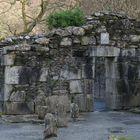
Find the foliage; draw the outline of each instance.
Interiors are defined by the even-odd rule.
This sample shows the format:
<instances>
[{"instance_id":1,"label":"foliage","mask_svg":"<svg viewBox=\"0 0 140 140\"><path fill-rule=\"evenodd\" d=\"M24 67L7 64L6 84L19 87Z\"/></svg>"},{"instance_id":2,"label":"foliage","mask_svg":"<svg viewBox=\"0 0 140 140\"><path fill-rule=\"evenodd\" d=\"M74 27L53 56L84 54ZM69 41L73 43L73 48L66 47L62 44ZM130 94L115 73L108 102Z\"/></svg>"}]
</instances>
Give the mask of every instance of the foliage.
<instances>
[{"instance_id":1,"label":"foliage","mask_svg":"<svg viewBox=\"0 0 140 140\"><path fill-rule=\"evenodd\" d=\"M121 137L120 136L119 140L135 140L131 138Z\"/></svg>"},{"instance_id":2,"label":"foliage","mask_svg":"<svg viewBox=\"0 0 140 140\"><path fill-rule=\"evenodd\" d=\"M109 140L135 140L133 138L127 137L120 137L112 135L109 137Z\"/></svg>"},{"instance_id":3,"label":"foliage","mask_svg":"<svg viewBox=\"0 0 140 140\"><path fill-rule=\"evenodd\" d=\"M4 40L5 38L2 36L0 36L0 41Z\"/></svg>"},{"instance_id":4,"label":"foliage","mask_svg":"<svg viewBox=\"0 0 140 140\"><path fill-rule=\"evenodd\" d=\"M0 113L0 117L5 114L1 112Z\"/></svg>"},{"instance_id":5,"label":"foliage","mask_svg":"<svg viewBox=\"0 0 140 140\"><path fill-rule=\"evenodd\" d=\"M50 29L55 28L63 27L74 26L80 26L84 24L85 22L85 20L83 12L79 9L75 9L73 10L68 10L60 12L55 12L57 13L51 14L49 15L48 18L47 22Z\"/></svg>"}]
</instances>

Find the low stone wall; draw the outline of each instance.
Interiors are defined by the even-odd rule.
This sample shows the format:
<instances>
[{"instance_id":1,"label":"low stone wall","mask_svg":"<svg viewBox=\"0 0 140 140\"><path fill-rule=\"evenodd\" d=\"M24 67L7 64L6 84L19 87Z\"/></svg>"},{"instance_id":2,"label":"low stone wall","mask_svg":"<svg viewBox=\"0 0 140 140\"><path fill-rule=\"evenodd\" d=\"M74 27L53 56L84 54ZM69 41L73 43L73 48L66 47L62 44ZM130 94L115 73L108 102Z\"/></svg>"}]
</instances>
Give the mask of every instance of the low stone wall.
<instances>
[{"instance_id":1,"label":"low stone wall","mask_svg":"<svg viewBox=\"0 0 140 140\"><path fill-rule=\"evenodd\" d=\"M92 92L88 89L86 89L92 80L89 80L85 73L85 70L88 65L87 60L82 53L82 57L77 56L82 52L83 54L83 49L80 53L79 46L60 46L64 39L62 36L53 37L52 40L45 37L40 37L35 38L30 36L30 41L25 36L19 44L14 44L10 46L5 46L3 49L3 63L5 76L4 83L4 109L7 114L21 114L36 113L40 113L40 110L43 110L54 113L56 110L57 104L63 103L67 107L67 111L69 111L71 98L74 97L74 99L79 105L81 111L93 111L93 103ZM59 43L54 41L58 41L58 37L62 38ZM49 42L53 42L55 44L49 44ZM81 27L76 29L81 30ZM51 49L51 45L53 46Z\"/></svg>"},{"instance_id":2,"label":"low stone wall","mask_svg":"<svg viewBox=\"0 0 140 140\"><path fill-rule=\"evenodd\" d=\"M105 90L105 98L109 108L116 109L124 109L140 105L139 81L140 73L140 65L139 61L140 51L140 22L122 15L111 13L104 13L97 13L87 18L87 24L81 27L70 27L63 29L56 29L49 32L48 34L32 36L27 35L27 36L14 37L8 38L0 43L2 47L2 57L1 55L2 64L0 69L4 75L4 79L2 83L4 90L0 95L1 102L4 102L4 111L8 114L14 114L43 113L40 111L55 113L58 104L64 104L67 108L67 112L69 110L71 99L79 105L81 111L93 111L95 71L96 67L96 58L103 57L105 61L105 81L106 85Z\"/></svg>"}]
</instances>

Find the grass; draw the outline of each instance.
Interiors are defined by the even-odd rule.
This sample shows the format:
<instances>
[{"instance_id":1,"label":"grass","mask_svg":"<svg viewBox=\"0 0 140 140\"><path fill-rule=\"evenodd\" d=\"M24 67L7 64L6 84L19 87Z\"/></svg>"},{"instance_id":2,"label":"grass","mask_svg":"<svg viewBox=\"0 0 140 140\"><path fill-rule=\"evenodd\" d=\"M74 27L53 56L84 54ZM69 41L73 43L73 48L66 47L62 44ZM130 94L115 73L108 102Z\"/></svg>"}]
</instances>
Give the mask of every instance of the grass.
<instances>
[{"instance_id":1,"label":"grass","mask_svg":"<svg viewBox=\"0 0 140 140\"><path fill-rule=\"evenodd\" d=\"M0 112L0 117L3 115L5 114L2 112Z\"/></svg>"},{"instance_id":2,"label":"grass","mask_svg":"<svg viewBox=\"0 0 140 140\"><path fill-rule=\"evenodd\" d=\"M109 138L109 140L135 140L133 138L121 136L122 137L111 135Z\"/></svg>"}]
</instances>

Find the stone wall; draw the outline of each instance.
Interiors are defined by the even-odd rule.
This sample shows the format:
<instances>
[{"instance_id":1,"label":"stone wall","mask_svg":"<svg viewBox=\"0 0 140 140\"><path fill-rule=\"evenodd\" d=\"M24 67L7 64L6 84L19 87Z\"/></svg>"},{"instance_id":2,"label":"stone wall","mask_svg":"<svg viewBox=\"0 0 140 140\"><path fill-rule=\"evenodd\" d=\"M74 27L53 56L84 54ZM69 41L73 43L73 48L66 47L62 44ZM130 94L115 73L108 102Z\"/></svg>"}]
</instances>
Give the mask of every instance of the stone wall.
<instances>
[{"instance_id":1,"label":"stone wall","mask_svg":"<svg viewBox=\"0 0 140 140\"><path fill-rule=\"evenodd\" d=\"M4 68L2 65L0 68L0 112L3 112L4 102ZM0 50L0 64L1 64L3 60L2 59L2 50Z\"/></svg>"},{"instance_id":2,"label":"stone wall","mask_svg":"<svg viewBox=\"0 0 140 140\"><path fill-rule=\"evenodd\" d=\"M140 96L139 81L140 83L139 76L139 68L140 64L139 55L139 49L133 49L121 49L121 52L119 57L114 58L106 60L106 77L107 75L106 82L106 91L108 107L109 105L111 108L122 109L128 109L135 106L135 107L140 105ZM112 70L112 74L111 72Z\"/></svg>"},{"instance_id":3,"label":"stone wall","mask_svg":"<svg viewBox=\"0 0 140 140\"><path fill-rule=\"evenodd\" d=\"M93 111L94 93L95 85L95 71L97 71L96 63L96 59L100 57L104 58L105 76L101 78L105 79L105 99L110 109L123 109L136 106L140 106L140 95L139 91L140 67L139 59L140 53L140 22L123 15L105 12L105 13L99 12L87 18L87 23L81 27L68 27L64 29L55 29L46 34L31 36L10 37L0 43L2 47L2 54L1 58L2 62L1 69L4 74L4 82L0 83L4 89L0 94L1 95L0 99L4 102L4 111L8 114L19 114L36 113L40 114L43 112L55 112L59 104L64 104L68 112L71 100L72 98L79 106L81 111Z\"/></svg>"}]
</instances>

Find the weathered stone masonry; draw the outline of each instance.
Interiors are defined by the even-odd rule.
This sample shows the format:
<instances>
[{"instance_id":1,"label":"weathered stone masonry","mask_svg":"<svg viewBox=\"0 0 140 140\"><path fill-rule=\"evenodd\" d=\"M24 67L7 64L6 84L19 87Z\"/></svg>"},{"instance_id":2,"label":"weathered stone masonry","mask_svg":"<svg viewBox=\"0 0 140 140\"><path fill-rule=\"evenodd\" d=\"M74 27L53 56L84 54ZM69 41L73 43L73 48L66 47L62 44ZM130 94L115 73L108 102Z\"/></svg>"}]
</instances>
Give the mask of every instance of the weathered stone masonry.
<instances>
[{"instance_id":1,"label":"weathered stone masonry","mask_svg":"<svg viewBox=\"0 0 140 140\"><path fill-rule=\"evenodd\" d=\"M74 97L74 101L79 105L81 111L93 111L95 76L96 63L95 62L98 57L103 57L105 60L105 99L109 108L114 109L125 109L137 106L140 106L140 22L122 15L104 12L105 13L97 13L87 18L87 24L81 27L70 27L63 29L56 29L44 35L31 36L15 37L8 38L0 44L2 49L1 53L0 82L0 111L3 111L8 114L18 114L37 113L42 116L47 112L55 112L57 104L64 104L67 108L68 111L71 98Z\"/></svg>"}]
</instances>

